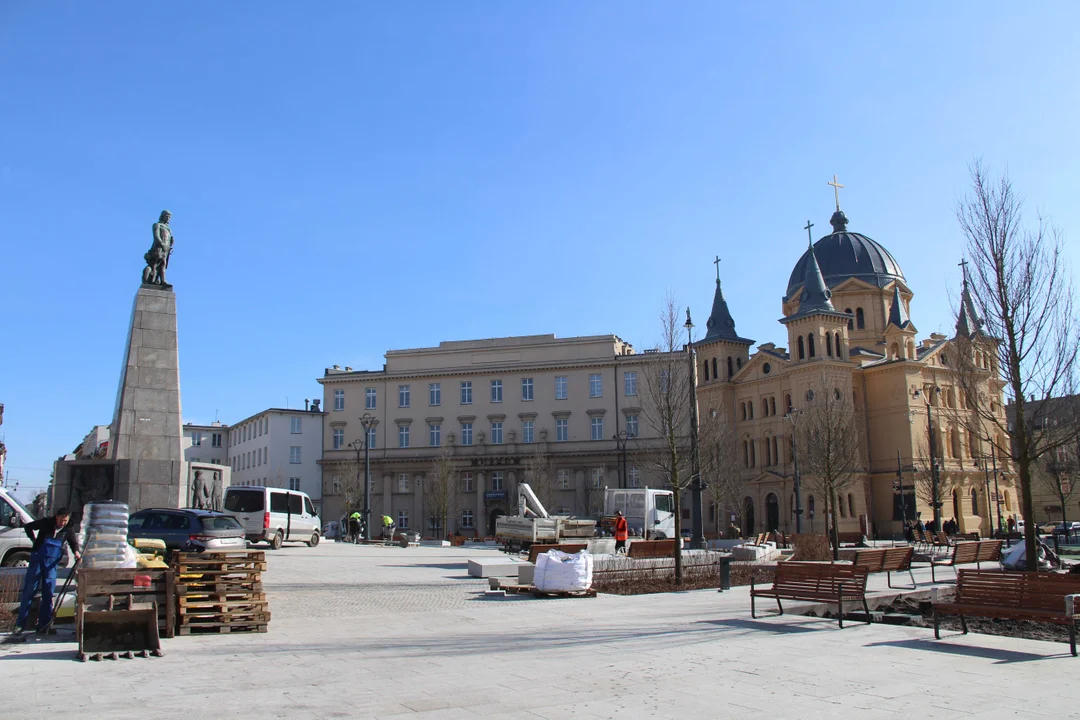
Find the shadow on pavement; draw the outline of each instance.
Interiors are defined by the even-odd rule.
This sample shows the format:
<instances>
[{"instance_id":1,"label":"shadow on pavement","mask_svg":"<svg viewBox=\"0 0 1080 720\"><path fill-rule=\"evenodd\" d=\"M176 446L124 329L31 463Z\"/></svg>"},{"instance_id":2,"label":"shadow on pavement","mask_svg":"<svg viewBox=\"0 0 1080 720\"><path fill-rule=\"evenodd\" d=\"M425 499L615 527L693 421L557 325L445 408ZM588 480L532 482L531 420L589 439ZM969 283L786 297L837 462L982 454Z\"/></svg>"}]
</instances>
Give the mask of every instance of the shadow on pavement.
<instances>
[{"instance_id":1,"label":"shadow on pavement","mask_svg":"<svg viewBox=\"0 0 1080 720\"><path fill-rule=\"evenodd\" d=\"M914 639L887 641L868 643L865 647L896 647L955 655L961 655L996 660L998 664L1006 664L1046 660L1072 656L1067 650L1060 654L1049 655L957 644L945 641L952 638L963 638L961 633L950 635L943 635L943 640L925 639Z\"/></svg>"},{"instance_id":2,"label":"shadow on pavement","mask_svg":"<svg viewBox=\"0 0 1080 720\"><path fill-rule=\"evenodd\" d=\"M52 660L75 661L77 653L77 647L70 646L63 648L58 647L54 649L39 649L41 645L25 645L21 647L32 647L35 651L27 652L11 652L0 655L0 661L15 660Z\"/></svg>"},{"instance_id":3,"label":"shadow on pavement","mask_svg":"<svg viewBox=\"0 0 1080 720\"><path fill-rule=\"evenodd\" d=\"M795 625L786 623L782 624L753 619L746 620L740 619L722 619L716 620L698 621L705 624L780 634L811 633L829 629L837 629L834 620L832 625L826 624L822 621L809 625L801 624Z\"/></svg>"}]
</instances>

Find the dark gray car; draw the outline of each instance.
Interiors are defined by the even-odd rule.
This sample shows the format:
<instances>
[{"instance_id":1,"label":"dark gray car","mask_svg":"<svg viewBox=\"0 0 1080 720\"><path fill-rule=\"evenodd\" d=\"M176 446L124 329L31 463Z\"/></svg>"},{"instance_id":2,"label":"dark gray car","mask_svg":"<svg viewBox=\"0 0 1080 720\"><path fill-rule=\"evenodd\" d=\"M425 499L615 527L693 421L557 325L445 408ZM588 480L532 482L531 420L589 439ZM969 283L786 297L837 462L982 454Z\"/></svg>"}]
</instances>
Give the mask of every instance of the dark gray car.
<instances>
[{"instance_id":1,"label":"dark gray car","mask_svg":"<svg viewBox=\"0 0 1080 720\"><path fill-rule=\"evenodd\" d=\"M169 550L179 550L187 552L201 552L205 550L222 550L245 549L247 545L243 526L231 515L206 510L188 509L145 509L130 515L128 533L129 539L142 538L162 539Z\"/></svg>"}]
</instances>

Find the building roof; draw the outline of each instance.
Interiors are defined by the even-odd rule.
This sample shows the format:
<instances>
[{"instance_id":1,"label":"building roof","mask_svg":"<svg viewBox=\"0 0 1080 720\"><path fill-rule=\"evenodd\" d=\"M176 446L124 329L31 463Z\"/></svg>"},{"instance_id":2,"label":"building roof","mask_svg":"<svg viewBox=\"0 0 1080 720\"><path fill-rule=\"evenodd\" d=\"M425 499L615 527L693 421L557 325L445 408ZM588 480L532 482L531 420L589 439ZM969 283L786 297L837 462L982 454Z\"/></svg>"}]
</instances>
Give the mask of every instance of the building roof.
<instances>
[{"instance_id":1,"label":"building roof","mask_svg":"<svg viewBox=\"0 0 1080 720\"><path fill-rule=\"evenodd\" d=\"M969 285L966 275L966 264L964 266L962 295L956 325L957 337L973 338L983 334L983 321L976 308L971 297Z\"/></svg>"},{"instance_id":2,"label":"building roof","mask_svg":"<svg viewBox=\"0 0 1080 720\"><path fill-rule=\"evenodd\" d=\"M724 340L745 344L752 344L753 340L740 337L735 330L735 322L731 315L726 301L723 295L721 281L717 278L713 304L710 316L706 322L707 332L701 343L709 343Z\"/></svg>"},{"instance_id":3,"label":"building roof","mask_svg":"<svg viewBox=\"0 0 1080 720\"><path fill-rule=\"evenodd\" d=\"M801 292L799 308L794 314L784 319L786 321L819 314L833 315L848 318L850 314L837 312L831 301L831 292L827 287L817 260L814 248L812 246L808 248L806 257L807 261L804 265L804 275L800 284L802 288Z\"/></svg>"},{"instance_id":4,"label":"building roof","mask_svg":"<svg viewBox=\"0 0 1080 720\"><path fill-rule=\"evenodd\" d=\"M834 232L818 240L812 247L820 271L828 287L835 287L851 278L857 278L882 289L894 280L906 281L898 263L883 246L864 235L847 231L848 218L838 209L830 219ZM790 276L785 301L790 299L804 280L811 253L809 248L795 265Z\"/></svg>"},{"instance_id":5,"label":"building roof","mask_svg":"<svg viewBox=\"0 0 1080 720\"><path fill-rule=\"evenodd\" d=\"M914 329L905 306L900 295L899 284L895 284L894 289L892 303L890 310L887 326L891 325L903 330L910 329Z\"/></svg>"}]
</instances>

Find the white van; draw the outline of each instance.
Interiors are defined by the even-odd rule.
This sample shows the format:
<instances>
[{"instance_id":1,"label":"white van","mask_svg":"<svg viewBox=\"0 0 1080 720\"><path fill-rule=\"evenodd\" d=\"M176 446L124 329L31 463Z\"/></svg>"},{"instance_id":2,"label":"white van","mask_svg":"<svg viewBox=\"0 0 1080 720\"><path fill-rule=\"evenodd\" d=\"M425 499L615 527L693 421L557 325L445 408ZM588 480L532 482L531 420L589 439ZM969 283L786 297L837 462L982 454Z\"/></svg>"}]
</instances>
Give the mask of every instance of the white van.
<instances>
[{"instance_id":1,"label":"white van","mask_svg":"<svg viewBox=\"0 0 1080 720\"><path fill-rule=\"evenodd\" d=\"M23 526L35 519L21 503L4 489L0 487L0 565L7 567L17 566L22 567L28 566L32 547L32 543L27 536Z\"/></svg>"},{"instance_id":2,"label":"white van","mask_svg":"<svg viewBox=\"0 0 1080 720\"><path fill-rule=\"evenodd\" d=\"M224 500L224 511L234 516L243 526L248 542L267 541L275 551L286 541L302 541L313 547L319 543L321 534L321 521L308 494L298 491L258 486L235 486L227 488Z\"/></svg>"}]
</instances>

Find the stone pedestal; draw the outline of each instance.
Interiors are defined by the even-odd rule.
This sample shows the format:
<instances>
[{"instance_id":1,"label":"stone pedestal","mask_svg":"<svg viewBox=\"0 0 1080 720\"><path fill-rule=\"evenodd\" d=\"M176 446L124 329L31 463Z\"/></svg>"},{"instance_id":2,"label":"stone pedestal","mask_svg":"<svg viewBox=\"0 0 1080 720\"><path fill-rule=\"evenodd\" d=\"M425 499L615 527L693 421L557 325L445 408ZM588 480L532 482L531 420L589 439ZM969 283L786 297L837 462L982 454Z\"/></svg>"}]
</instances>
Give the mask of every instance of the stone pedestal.
<instances>
[{"instance_id":1,"label":"stone pedestal","mask_svg":"<svg viewBox=\"0 0 1080 720\"><path fill-rule=\"evenodd\" d=\"M147 507L182 507L186 499L181 441L182 433L179 380L176 306L175 293L158 287L143 285L136 295L110 435L109 458L116 461L115 499L128 503L132 512Z\"/></svg>"}]
</instances>

